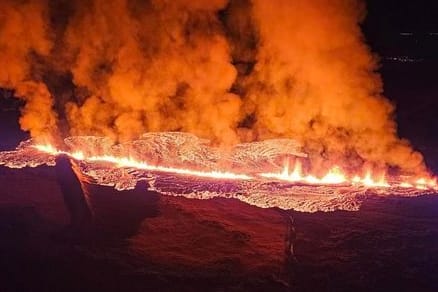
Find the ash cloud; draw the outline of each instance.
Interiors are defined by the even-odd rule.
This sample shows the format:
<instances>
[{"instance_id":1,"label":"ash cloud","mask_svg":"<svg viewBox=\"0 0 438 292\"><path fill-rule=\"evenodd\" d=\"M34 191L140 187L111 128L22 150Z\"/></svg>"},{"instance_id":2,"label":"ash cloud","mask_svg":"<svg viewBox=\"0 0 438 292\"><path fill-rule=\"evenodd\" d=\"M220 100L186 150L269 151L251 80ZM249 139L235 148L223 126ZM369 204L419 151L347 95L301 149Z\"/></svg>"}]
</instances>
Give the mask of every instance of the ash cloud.
<instances>
[{"instance_id":1,"label":"ash cloud","mask_svg":"<svg viewBox=\"0 0 438 292\"><path fill-rule=\"evenodd\" d=\"M407 171L424 171L422 156L413 150L407 141L398 138L393 105L382 96L382 82L377 70L379 64L365 42L359 26L365 15L364 3L354 0L231 0L148 0L83 0L67 1L7 0L0 15L0 61L4 67L0 74L0 87L13 89L26 102L20 122L23 129L40 139L64 137L70 135L103 135L119 141L131 140L148 131L186 131L224 145L275 138L290 138L299 140L310 155L313 169L322 169L333 162L358 167L368 164L377 167L395 166Z\"/></svg>"}]
</instances>

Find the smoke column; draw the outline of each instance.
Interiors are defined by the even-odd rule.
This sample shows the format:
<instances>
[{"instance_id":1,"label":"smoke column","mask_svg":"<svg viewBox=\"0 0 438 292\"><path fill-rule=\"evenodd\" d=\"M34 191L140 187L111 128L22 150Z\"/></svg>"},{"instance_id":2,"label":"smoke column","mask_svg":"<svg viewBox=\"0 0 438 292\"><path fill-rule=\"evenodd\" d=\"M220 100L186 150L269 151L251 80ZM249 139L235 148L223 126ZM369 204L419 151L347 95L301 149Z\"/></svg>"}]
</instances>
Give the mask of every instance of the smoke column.
<instances>
[{"instance_id":1,"label":"smoke column","mask_svg":"<svg viewBox=\"0 0 438 292\"><path fill-rule=\"evenodd\" d=\"M257 120L254 129L262 138L276 136L294 137L304 143L314 157L314 162L347 160L349 164L361 161L382 162L411 169L421 166L422 158L418 153L414 153L407 142L399 139L393 116L394 107L382 95L382 84L380 76L376 73L377 65L376 60L365 43L359 25L365 14L363 3L357 1L335 0L296 0L292 1L282 0L269 1L253 0L253 16L259 39L255 67L248 78L246 86L246 111L256 114Z\"/></svg>"},{"instance_id":2,"label":"smoke column","mask_svg":"<svg viewBox=\"0 0 438 292\"><path fill-rule=\"evenodd\" d=\"M382 82L377 70L378 62L365 43L359 24L365 18L365 7L360 0L195 0L113 0L80 0L70 1L6 0L0 13L0 59L3 69L0 73L0 87L13 89L25 103L19 124L34 137L42 139L79 135L102 135L121 142L133 139L148 131L186 131L224 145L282 137L298 140L310 155L311 167L317 170L336 163L346 166L398 167L405 171L418 172L425 170L421 155L413 150L407 141L398 138L393 105L382 96Z\"/></svg>"},{"instance_id":3,"label":"smoke column","mask_svg":"<svg viewBox=\"0 0 438 292\"><path fill-rule=\"evenodd\" d=\"M26 131L30 131L31 136L42 139L55 135L56 131L56 113L52 111L53 99L45 84L42 82L41 77L36 70L33 70L37 63L37 58L49 56L52 44L47 34L46 19L48 18L47 3L43 1L22 1L4 0L0 12L0 63L2 67L0 71L0 86L4 88L15 89L15 95L26 102L20 120L21 128Z\"/></svg>"}]
</instances>

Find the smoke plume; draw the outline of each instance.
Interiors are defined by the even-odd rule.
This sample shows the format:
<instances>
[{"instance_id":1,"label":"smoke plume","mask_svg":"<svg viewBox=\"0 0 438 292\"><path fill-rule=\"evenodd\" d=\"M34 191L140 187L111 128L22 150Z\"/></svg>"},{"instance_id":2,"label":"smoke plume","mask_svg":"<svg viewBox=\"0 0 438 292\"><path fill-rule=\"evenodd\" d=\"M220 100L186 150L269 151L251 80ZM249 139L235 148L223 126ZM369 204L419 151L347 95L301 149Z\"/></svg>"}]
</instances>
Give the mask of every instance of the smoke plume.
<instances>
[{"instance_id":1,"label":"smoke plume","mask_svg":"<svg viewBox=\"0 0 438 292\"><path fill-rule=\"evenodd\" d=\"M313 168L318 169L335 162L342 165L383 167L392 166L408 171L421 171L425 168L421 155L413 150L407 141L398 138L393 105L382 96L382 82L377 70L378 62L365 43L360 27L365 15L365 8L362 2L355 0L151 0L81 0L69 1L7 0L0 14L0 61L4 67L0 74L0 87L16 89L16 94L26 102L20 124L35 138L74 135L101 135L120 141L131 140L148 131L186 131L223 145L282 137L299 140L310 155Z\"/></svg>"},{"instance_id":2,"label":"smoke plume","mask_svg":"<svg viewBox=\"0 0 438 292\"><path fill-rule=\"evenodd\" d=\"M9 89L15 89L16 96L27 102L22 110L22 116L20 119L21 128L26 131L30 131L31 135L36 138L48 138L56 133L56 113L52 111L53 100L50 93L38 74L32 70L38 56L49 56L52 44L47 33L46 21L48 17L47 12L47 3L43 1L31 2L21 1L5 0L0 11L0 63L2 67L0 71L0 86Z\"/></svg>"}]
</instances>

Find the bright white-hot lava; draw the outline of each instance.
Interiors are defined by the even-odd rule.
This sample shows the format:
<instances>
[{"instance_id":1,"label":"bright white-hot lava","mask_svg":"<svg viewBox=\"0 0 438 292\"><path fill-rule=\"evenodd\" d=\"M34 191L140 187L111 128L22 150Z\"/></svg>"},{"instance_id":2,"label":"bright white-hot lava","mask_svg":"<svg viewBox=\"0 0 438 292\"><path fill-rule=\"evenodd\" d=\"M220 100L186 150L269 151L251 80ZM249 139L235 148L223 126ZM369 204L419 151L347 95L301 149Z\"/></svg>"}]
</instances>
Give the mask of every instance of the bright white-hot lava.
<instances>
[{"instance_id":1,"label":"bright white-hot lava","mask_svg":"<svg viewBox=\"0 0 438 292\"><path fill-rule=\"evenodd\" d=\"M116 168L132 168L153 171L208 178L235 180L249 180L257 178L262 178L286 181L292 183L298 183L312 185L357 185L372 188L387 188L391 187L410 188L416 188L421 190L434 189L438 189L437 179L433 178L417 178L407 181L395 182L391 184L388 182L385 175L375 176L369 169L362 177L358 175L349 176L338 166L334 166L324 175L320 177L310 174L304 174L302 164L300 160L295 161L294 168L290 169L289 162L285 162L284 169L280 172L256 172L251 174L241 173L237 173L221 170L211 170L207 171L160 165L153 165L145 161L141 161L128 157L120 157L109 155L93 155L87 156L81 151L69 152L58 150L51 145L44 145L39 144L32 146L41 151L53 155L59 155L64 154L69 156L76 160L90 162L104 162L113 164Z\"/></svg>"},{"instance_id":2,"label":"bright white-hot lava","mask_svg":"<svg viewBox=\"0 0 438 292\"><path fill-rule=\"evenodd\" d=\"M252 179L250 175L234 173L226 171L202 171L184 168L180 168L167 166L151 165L146 162L133 159L129 157L118 157L109 155L93 156L86 156L82 151L68 152L58 150L51 145L35 145L34 148L52 155L59 155L64 154L69 156L76 160L90 162L105 162L110 163L119 168L134 168L144 170L173 173L184 175L189 175L209 178L224 179L247 180Z\"/></svg>"},{"instance_id":3,"label":"bright white-hot lava","mask_svg":"<svg viewBox=\"0 0 438 292\"><path fill-rule=\"evenodd\" d=\"M281 173L262 173L259 175L266 178L282 180L294 183L325 185L337 185L344 184L364 186L371 188L388 188L392 187L426 189L437 189L437 182L435 178L430 178L428 179L424 178L416 179L414 178L408 181L396 182L389 183L384 174L379 176L373 174L369 169L364 176L356 175L349 176L338 166L333 166L326 174L321 177L317 177L311 174L304 174L301 162L298 159L291 171L288 163L286 163Z\"/></svg>"},{"instance_id":4,"label":"bright white-hot lava","mask_svg":"<svg viewBox=\"0 0 438 292\"><path fill-rule=\"evenodd\" d=\"M337 164L330 168L325 173L317 175L310 171L309 160L295 141L287 139L276 139L237 145L233 148L224 152L191 134L183 133L163 132L145 134L138 140L122 144L114 144L106 138L90 136L68 137L65 141L67 151L58 149L51 145L34 144L31 140L20 144L15 151L0 152L0 164L13 168L34 167L45 164L51 166L56 165L56 156L65 155L73 161L88 183L113 187L120 191L134 189L139 181L147 181L148 189L166 195L200 199L208 199L216 197L234 198L256 206L265 208L274 207L308 212L341 210L357 210L368 195L414 196L436 193L438 189L436 178L432 177L398 176L394 177L379 170L367 169L360 173L350 173Z\"/></svg>"}]
</instances>

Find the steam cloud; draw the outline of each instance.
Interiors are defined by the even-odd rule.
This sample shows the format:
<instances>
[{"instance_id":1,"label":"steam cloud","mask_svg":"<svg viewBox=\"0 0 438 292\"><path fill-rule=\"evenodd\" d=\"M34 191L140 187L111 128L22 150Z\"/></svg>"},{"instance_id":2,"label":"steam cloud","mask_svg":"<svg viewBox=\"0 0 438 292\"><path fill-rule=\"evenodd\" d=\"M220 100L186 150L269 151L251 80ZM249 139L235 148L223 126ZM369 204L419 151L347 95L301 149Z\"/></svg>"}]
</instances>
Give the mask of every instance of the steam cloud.
<instances>
[{"instance_id":1,"label":"steam cloud","mask_svg":"<svg viewBox=\"0 0 438 292\"><path fill-rule=\"evenodd\" d=\"M26 102L20 121L21 127L37 139L53 139L70 135L102 135L121 141L131 140L148 131L186 131L225 145L281 137L297 139L310 154L312 167L319 169L334 162L358 167L365 163L375 166L395 166L407 171L424 171L422 156L413 150L407 141L398 138L392 104L382 96L382 82L377 70L377 61L365 43L359 25L365 15L365 8L362 2L354 0L178 0L79 0L71 1L5 0L0 15L0 87L12 89Z\"/></svg>"}]
</instances>

